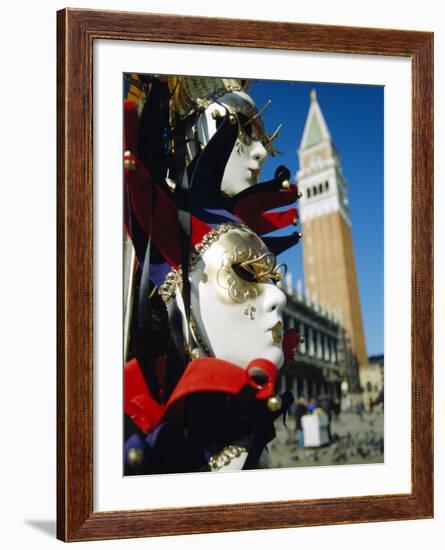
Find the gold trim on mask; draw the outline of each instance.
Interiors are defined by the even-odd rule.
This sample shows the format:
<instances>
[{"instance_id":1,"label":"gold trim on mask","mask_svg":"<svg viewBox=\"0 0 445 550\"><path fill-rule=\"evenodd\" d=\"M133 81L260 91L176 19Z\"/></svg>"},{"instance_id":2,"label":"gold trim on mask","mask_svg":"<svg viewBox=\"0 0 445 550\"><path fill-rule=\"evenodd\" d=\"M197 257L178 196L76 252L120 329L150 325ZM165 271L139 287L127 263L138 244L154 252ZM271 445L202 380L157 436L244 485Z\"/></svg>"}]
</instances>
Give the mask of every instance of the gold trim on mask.
<instances>
[{"instance_id":1,"label":"gold trim on mask","mask_svg":"<svg viewBox=\"0 0 445 550\"><path fill-rule=\"evenodd\" d=\"M190 256L190 260L189 271L192 271L205 251L224 234L233 229L242 229L250 231L250 230L246 225L229 222L215 227L208 233L203 238L194 248L194 252ZM168 273L164 282L159 288L159 293L165 303L167 303L178 287L182 292L182 270L180 266L178 269L172 268L169 273Z\"/></svg>"}]
</instances>

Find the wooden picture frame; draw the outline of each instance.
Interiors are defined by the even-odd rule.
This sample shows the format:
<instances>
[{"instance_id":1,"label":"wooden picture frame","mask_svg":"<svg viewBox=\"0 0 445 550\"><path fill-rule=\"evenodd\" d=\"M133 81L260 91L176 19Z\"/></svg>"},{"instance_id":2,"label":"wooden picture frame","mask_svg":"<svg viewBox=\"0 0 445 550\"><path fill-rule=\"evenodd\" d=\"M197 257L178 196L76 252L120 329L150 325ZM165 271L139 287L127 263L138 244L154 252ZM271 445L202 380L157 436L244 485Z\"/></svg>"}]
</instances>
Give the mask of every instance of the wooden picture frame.
<instances>
[{"instance_id":1,"label":"wooden picture frame","mask_svg":"<svg viewBox=\"0 0 445 550\"><path fill-rule=\"evenodd\" d=\"M315 25L69 9L57 13L58 132L58 381L57 428L58 432L57 505L57 538L67 541L106 539L363 522L425 518L433 517L433 161L433 34L427 32L341 27ZM320 52L409 57L412 65L412 300L411 350L412 410L411 438L411 493L399 494L177 508L106 512L93 512L93 160L92 152L93 106L93 42L98 39L210 45Z\"/></svg>"}]
</instances>

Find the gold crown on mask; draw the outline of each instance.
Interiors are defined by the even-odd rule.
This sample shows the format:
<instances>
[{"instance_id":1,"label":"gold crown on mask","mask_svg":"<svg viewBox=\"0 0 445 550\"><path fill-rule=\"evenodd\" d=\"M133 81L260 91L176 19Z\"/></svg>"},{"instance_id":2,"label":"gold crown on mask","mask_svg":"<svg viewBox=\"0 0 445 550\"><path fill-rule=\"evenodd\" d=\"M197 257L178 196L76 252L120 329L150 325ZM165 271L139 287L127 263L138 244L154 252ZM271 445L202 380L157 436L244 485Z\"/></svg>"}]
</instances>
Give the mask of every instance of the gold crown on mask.
<instances>
[{"instance_id":1,"label":"gold crown on mask","mask_svg":"<svg viewBox=\"0 0 445 550\"><path fill-rule=\"evenodd\" d=\"M201 110L206 108L215 100L230 92L246 92L250 89L251 82L247 80L230 78L210 77L174 76L159 78L167 82L171 95L170 109L172 113L178 114L181 119L185 118L197 110Z\"/></svg>"}]
</instances>

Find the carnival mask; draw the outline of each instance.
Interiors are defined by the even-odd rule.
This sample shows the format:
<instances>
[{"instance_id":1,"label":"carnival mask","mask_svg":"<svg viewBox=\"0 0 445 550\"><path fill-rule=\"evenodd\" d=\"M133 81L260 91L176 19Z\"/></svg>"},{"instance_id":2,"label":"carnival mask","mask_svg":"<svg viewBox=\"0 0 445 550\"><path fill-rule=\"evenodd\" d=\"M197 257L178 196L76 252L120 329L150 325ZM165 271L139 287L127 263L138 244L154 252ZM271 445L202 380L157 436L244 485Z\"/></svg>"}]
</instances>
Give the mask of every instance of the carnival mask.
<instances>
[{"instance_id":1,"label":"carnival mask","mask_svg":"<svg viewBox=\"0 0 445 550\"><path fill-rule=\"evenodd\" d=\"M244 368L254 358L266 358L281 368L283 361L282 341L283 335L282 313L286 300L284 293L276 286L276 282L282 279L284 273L283 266L277 266L275 257L256 234L243 226L227 229L232 223L212 230L221 234L208 246L204 246L199 259L190 274L191 284L191 299L192 333L199 347L214 356L234 363Z\"/></svg>"},{"instance_id":2,"label":"carnival mask","mask_svg":"<svg viewBox=\"0 0 445 550\"><path fill-rule=\"evenodd\" d=\"M232 123L238 125L238 136L235 146L227 163L221 185L221 191L227 195L232 196L257 183L261 168L269 153L274 154L272 142L278 134L279 128L270 137L264 130L261 119L261 114L257 110L255 104L249 95L241 91L235 91L223 95L216 101L211 103L198 119L197 128L198 138L201 144L205 146L217 130L218 120L224 116L228 110Z\"/></svg>"}]
</instances>

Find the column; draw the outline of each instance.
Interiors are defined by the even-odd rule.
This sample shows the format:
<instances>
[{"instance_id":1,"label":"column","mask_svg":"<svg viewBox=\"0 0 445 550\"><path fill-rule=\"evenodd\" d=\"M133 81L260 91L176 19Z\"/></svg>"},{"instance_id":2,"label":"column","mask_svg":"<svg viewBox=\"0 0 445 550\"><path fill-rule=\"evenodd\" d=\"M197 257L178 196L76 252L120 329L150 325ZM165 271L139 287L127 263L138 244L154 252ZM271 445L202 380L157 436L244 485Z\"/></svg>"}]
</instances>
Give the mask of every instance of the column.
<instances>
[{"instance_id":1,"label":"column","mask_svg":"<svg viewBox=\"0 0 445 550\"><path fill-rule=\"evenodd\" d=\"M308 327L309 343L309 355L314 356L315 354L314 334L314 332L312 327Z\"/></svg>"},{"instance_id":2,"label":"column","mask_svg":"<svg viewBox=\"0 0 445 550\"><path fill-rule=\"evenodd\" d=\"M317 342L316 347L316 354L318 358L322 359L323 357L322 340L322 336L320 331L318 330L316 333Z\"/></svg>"},{"instance_id":3,"label":"column","mask_svg":"<svg viewBox=\"0 0 445 550\"><path fill-rule=\"evenodd\" d=\"M307 401L309 398L309 387L307 378L304 378L303 381L303 394Z\"/></svg>"},{"instance_id":4,"label":"column","mask_svg":"<svg viewBox=\"0 0 445 550\"><path fill-rule=\"evenodd\" d=\"M301 354L305 354L307 351L307 344L306 339L305 326L303 322L299 322L299 335L303 336L305 341L299 342L298 347L298 349Z\"/></svg>"},{"instance_id":5,"label":"column","mask_svg":"<svg viewBox=\"0 0 445 550\"><path fill-rule=\"evenodd\" d=\"M337 341L336 339L332 339L331 342L331 362L336 364L337 362L337 352L336 354Z\"/></svg>"},{"instance_id":6,"label":"column","mask_svg":"<svg viewBox=\"0 0 445 550\"><path fill-rule=\"evenodd\" d=\"M324 335L324 357L325 361L330 361L330 343L329 339L327 335Z\"/></svg>"}]
</instances>

